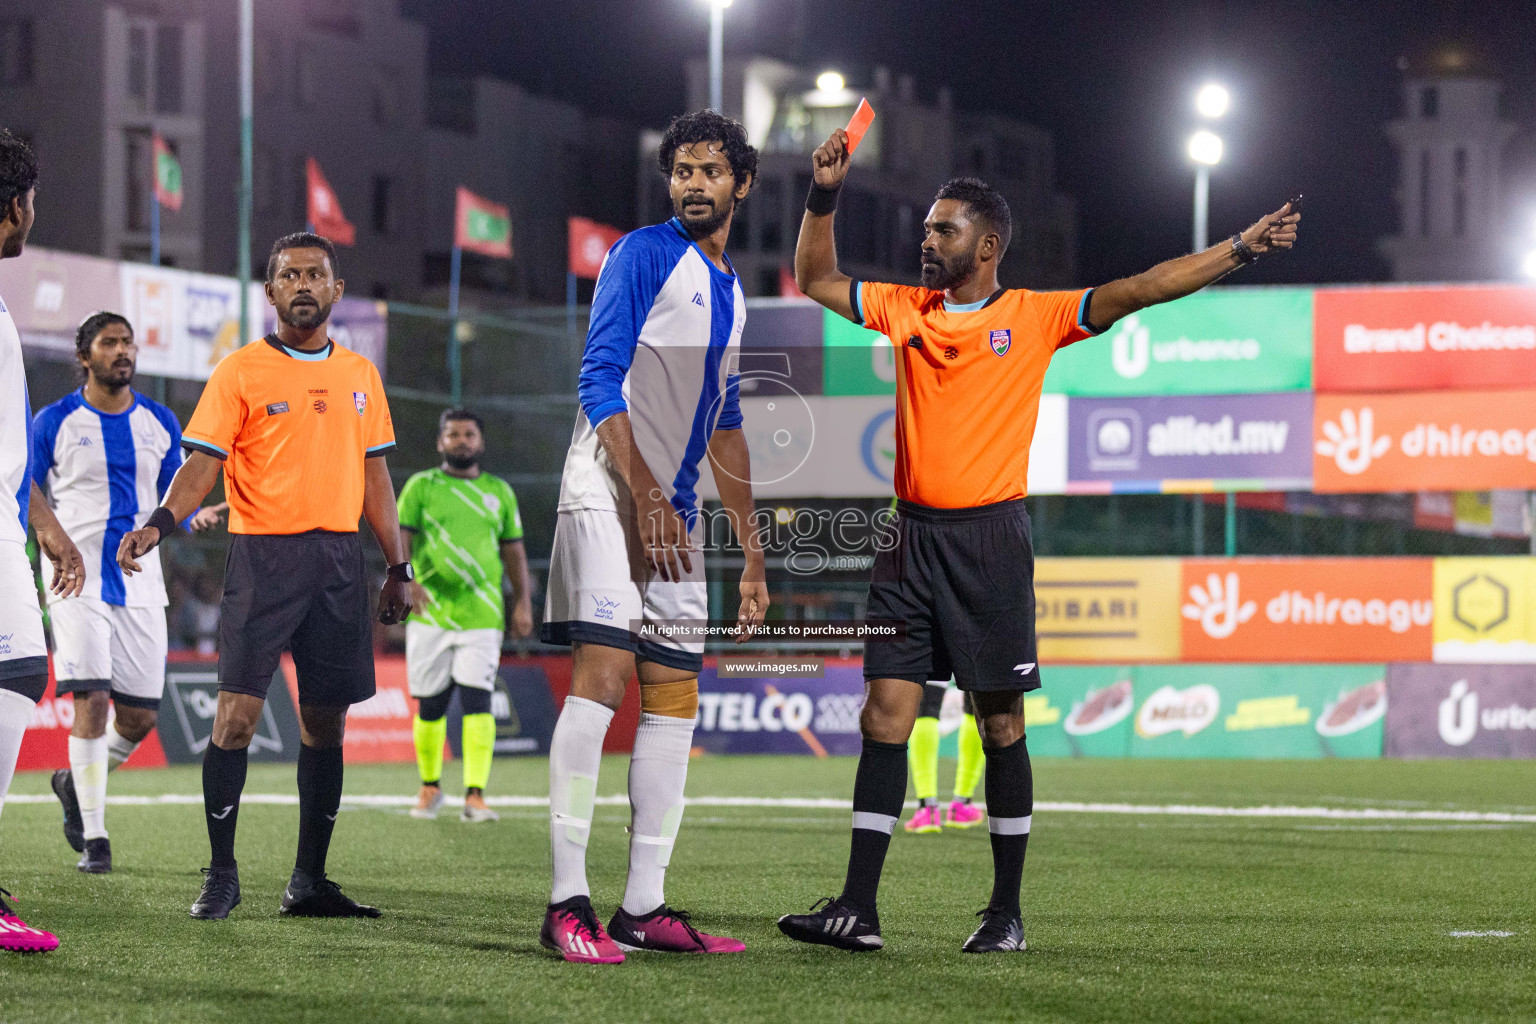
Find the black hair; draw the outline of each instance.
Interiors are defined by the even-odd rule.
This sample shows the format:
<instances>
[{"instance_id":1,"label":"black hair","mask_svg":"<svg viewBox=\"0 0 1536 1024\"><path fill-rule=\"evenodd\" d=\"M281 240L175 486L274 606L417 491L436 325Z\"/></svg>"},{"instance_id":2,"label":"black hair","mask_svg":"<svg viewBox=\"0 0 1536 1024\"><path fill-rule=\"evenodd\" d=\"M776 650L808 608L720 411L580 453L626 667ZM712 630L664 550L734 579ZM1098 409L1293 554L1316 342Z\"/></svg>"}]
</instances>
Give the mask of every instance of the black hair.
<instances>
[{"instance_id":1,"label":"black hair","mask_svg":"<svg viewBox=\"0 0 1536 1024\"><path fill-rule=\"evenodd\" d=\"M9 208L13 200L26 195L36 184L38 177L38 167L34 153L27 143L6 129L0 127L0 215Z\"/></svg>"},{"instance_id":2,"label":"black hair","mask_svg":"<svg viewBox=\"0 0 1536 1024\"><path fill-rule=\"evenodd\" d=\"M658 164L663 174L671 176L677 149L702 142L720 142L738 187L749 176L755 186L757 174L758 152L748 141L746 130L740 122L708 109L677 116L668 126L658 149Z\"/></svg>"},{"instance_id":3,"label":"black hair","mask_svg":"<svg viewBox=\"0 0 1536 1024\"><path fill-rule=\"evenodd\" d=\"M974 177L959 177L951 180L941 187L936 196L936 201L948 199L963 202L971 216L999 235L1000 245L999 258L1008 248L1011 237L1011 215L1007 202L999 192L983 181Z\"/></svg>"},{"instance_id":4,"label":"black hair","mask_svg":"<svg viewBox=\"0 0 1536 1024\"><path fill-rule=\"evenodd\" d=\"M120 324L128 329L130 337L134 336L131 323L122 315L109 311L99 311L88 316L78 327L76 337L76 345L77 357L88 361L92 344L98 334L105 328L114 324Z\"/></svg>"},{"instance_id":5,"label":"black hair","mask_svg":"<svg viewBox=\"0 0 1536 1024\"><path fill-rule=\"evenodd\" d=\"M269 255L265 279L267 283L271 283L274 277L277 258L283 251L302 248L318 248L326 253L334 278L340 278L339 264L335 247L331 241L320 235L305 231L292 233L279 238L273 245Z\"/></svg>"},{"instance_id":6,"label":"black hair","mask_svg":"<svg viewBox=\"0 0 1536 1024\"><path fill-rule=\"evenodd\" d=\"M484 423L480 415L469 409L461 407L457 407L444 410L440 417L438 432L441 436L450 421L473 421L482 434L484 433Z\"/></svg>"}]
</instances>

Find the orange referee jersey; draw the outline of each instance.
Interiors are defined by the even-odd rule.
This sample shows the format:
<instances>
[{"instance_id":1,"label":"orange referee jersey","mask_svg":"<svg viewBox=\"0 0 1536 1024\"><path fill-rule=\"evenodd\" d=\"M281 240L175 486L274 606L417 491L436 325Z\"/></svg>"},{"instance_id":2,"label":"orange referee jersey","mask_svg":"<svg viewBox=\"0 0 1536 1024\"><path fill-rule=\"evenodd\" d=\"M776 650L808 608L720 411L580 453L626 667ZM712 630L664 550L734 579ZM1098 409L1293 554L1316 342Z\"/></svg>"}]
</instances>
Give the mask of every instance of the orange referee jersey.
<instances>
[{"instance_id":1,"label":"orange referee jersey","mask_svg":"<svg viewBox=\"0 0 1536 1024\"><path fill-rule=\"evenodd\" d=\"M926 506L944 508L974 507L1025 497L1029 449L1036 427L1045 372L1056 349L1095 334L1085 322L1090 289L1065 292L1000 291L984 302L963 306L948 305L941 291L882 283L853 281L851 291L856 321L887 336L895 347L897 372L896 461L895 491L900 498Z\"/></svg>"},{"instance_id":2,"label":"orange referee jersey","mask_svg":"<svg viewBox=\"0 0 1536 1024\"><path fill-rule=\"evenodd\" d=\"M366 357L332 344L314 353L285 348L273 335L261 342L245 345L216 365L182 438L183 447L222 459L230 510L229 531L238 534L294 534L315 530L357 532L362 511L365 458L387 454L396 447L391 418L378 370Z\"/></svg>"}]
</instances>

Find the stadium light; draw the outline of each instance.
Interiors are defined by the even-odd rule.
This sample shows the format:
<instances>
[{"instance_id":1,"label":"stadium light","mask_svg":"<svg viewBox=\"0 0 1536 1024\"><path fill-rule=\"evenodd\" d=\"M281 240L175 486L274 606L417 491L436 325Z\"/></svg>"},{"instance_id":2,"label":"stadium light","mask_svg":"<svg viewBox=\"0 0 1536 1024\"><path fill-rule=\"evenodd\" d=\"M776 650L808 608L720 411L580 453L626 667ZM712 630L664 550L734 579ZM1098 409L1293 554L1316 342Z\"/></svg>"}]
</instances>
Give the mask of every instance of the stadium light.
<instances>
[{"instance_id":1,"label":"stadium light","mask_svg":"<svg viewBox=\"0 0 1536 1024\"><path fill-rule=\"evenodd\" d=\"M1188 142L1188 151L1190 158L1198 164L1212 166L1220 162L1223 152L1223 143L1220 137L1208 130L1202 129L1191 136Z\"/></svg>"},{"instance_id":2,"label":"stadium light","mask_svg":"<svg viewBox=\"0 0 1536 1024\"><path fill-rule=\"evenodd\" d=\"M1195 98L1195 105L1198 112L1204 118L1220 118L1226 113L1230 106L1231 99L1230 94L1226 88L1216 83L1208 83L1199 89Z\"/></svg>"},{"instance_id":3,"label":"stadium light","mask_svg":"<svg viewBox=\"0 0 1536 1024\"><path fill-rule=\"evenodd\" d=\"M830 93L841 92L845 87L845 80L842 74L835 71L829 70L821 73L816 79L816 86L818 90Z\"/></svg>"},{"instance_id":4,"label":"stadium light","mask_svg":"<svg viewBox=\"0 0 1536 1024\"><path fill-rule=\"evenodd\" d=\"M723 113L723 42L724 10L732 5L733 0L703 0L710 7L709 69L710 109Z\"/></svg>"}]
</instances>

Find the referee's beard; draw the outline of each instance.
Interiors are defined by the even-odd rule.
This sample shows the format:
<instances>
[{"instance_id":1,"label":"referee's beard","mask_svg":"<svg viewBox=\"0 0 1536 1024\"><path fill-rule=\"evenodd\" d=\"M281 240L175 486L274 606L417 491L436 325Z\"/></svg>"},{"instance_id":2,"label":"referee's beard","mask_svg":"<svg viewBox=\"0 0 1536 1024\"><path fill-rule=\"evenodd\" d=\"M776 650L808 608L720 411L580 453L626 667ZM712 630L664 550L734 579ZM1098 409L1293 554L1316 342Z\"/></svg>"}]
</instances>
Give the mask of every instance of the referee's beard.
<instances>
[{"instance_id":1,"label":"referee's beard","mask_svg":"<svg viewBox=\"0 0 1536 1024\"><path fill-rule=\"evenodd\" d=\"M286 309L278 308L277 313L280 321L290 327L305 330L311 330L326 323L332 310L332 303L321 303L311 295L301 294Z\"/></svg>"}]
</instances>

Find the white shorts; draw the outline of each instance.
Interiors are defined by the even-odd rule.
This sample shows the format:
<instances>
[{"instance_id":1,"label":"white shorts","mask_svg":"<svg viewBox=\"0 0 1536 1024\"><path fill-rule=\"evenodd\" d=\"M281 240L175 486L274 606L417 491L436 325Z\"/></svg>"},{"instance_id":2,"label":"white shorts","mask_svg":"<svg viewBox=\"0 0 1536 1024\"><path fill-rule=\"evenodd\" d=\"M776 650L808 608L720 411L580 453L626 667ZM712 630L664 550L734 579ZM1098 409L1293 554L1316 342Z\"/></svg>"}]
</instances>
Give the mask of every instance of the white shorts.
<instances>
[{"instance_id":1,"label":"white shorts","mask_svg":"<svg viewBox=\"0 0 1536 1024\"><path fill-rule=\"evenodd\" d=\"M0 540L0 687L23 693L35 702L44 695L41 691L33 692L40 676L45 690L48 667L42 616L38 600L37 583L23 544ZM26 689L20 684L23 679L27 680Z\"/></svg>"},{"instance_id":2,"label":"white shorts","mask_svg":"<svg viewBox=\"0 0 1536 1024\"><path fill-rule=\"evenodd\" d=\"M705 640L698 632L708 619L708 594L702 550L703 517L696 522L693 534L692 571L681 581L664 580L646 563L633 518L613 511L585 509L559 512L550 566L541 639L556 644L590 643L632 651L647 660L678 669L701 671ZM688 627L692 635L681 637L666 634L669 624Z\"/></svg>"},{"instance_id":3,"label":"white shorts","mask_svg":"<svg viewBox=\"0 0 1536 1024\"><path fill-rule=\"evenodd\" d=\"M500 661L502 631L491 628L460 630L451 630L408 619L406 626L406 660L410 694L417 699L440 695L451 683L489 691L494 688Z\"/></svg>"},{"instance_id":4,"label":"white shorts","mask_svg":"<svg viewBox=\"0 0 1536 1024\"><path fill-rule=\"evenodd\" d=\"M151 606L128 607L109 604L97 599L82 597L55 601L49 607L55 643L55 671L58 693L110 691L113 699L127 706L157 709L164 689L167 646L166 608Z\"/></svg>"}]
</instances>

